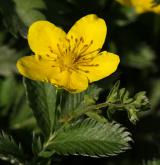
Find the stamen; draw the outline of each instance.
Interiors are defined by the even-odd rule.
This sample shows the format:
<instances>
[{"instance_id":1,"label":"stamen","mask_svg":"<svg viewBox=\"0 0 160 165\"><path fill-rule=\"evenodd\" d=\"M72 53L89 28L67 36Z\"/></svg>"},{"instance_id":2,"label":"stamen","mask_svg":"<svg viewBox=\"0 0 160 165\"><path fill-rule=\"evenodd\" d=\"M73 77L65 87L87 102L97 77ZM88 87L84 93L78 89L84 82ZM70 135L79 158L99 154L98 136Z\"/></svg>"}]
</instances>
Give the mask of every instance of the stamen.
<instances>
[{"instance_id":1,"label":"stamen","mask_svg":"<svg viewBox=\"0 0 160 165\"><path fill-rule=\"evenodd\" d=\"M61 55L63 56L63 53L61 49L59 44L57 44L58 49Z\"/></svg>"},{"instance_id":2,"label":"stamen","mask_svg":"<svg viewBox=\"0 0 160 165\"><path fill-rule=\"evenodd\" d=\"M80 53L78 54L83 54L84 52L88 50L89 47L93 44L93 40L91 40L91 41L88 45L84 45Z\"/></svg>"},{"instance_id":3,"label":"stamen","mask_svg":"<svg viewBox=\"0 0 160 165\"><path fill-rule=\"evenodd\" d=\"M97 57L97 55L93 56L89 58L81 58L74 62L76 62L76 65L79 65L87 63L92 62L93 59Z\"/></svg>"},{"instance_id":4,"label":"stamen","mask_svg":"<svg viewBox=\"0 0 160 165\"><path fill-rule=\"evenodd\" d=\"M58 56L55 58L59 58L59 54L58 54L52 50L54 49L51 48L51 46L47 47L50 49L51 54L56 55ZM51 56L50 55L50 57L51 57Z\"/></svg>"},{"instance_id":5,"label":"stamen","mask_svg":"<svg viewBox=\"0 0 160 165\"><path fill-rule=\"evenodd\" d=\"M80 54L81 58L86 56L87 55L91 54L95 52L98 52L102 49L99 48L97 49L92 51L84 54Z\"/></svg>"},{"instance_id":6,"label":"stamen","mask_svg":"<svg viewBox=\"0 0 160 165\"><path fill-rule=\"evenodd\" d=\"M78 68L74 68L76 69L83 72L88 73L90 72L88 70L84 70L77 67Z\"/></svg>"},{"instance_id":7,"label":"stamen","mask_svg":"<svg viewBox=\"0 0 160 165\"><path fill-rule=\"evenodd\" d=\"M72 51L73 54L77 48L78 49L79 46L82 41L82 39L81 37L78 43L78 39L76 37L75 42L76 42Z\"/></svg>"},{"instance_id":8,"label":"stamen","mask_svg":"<svg viewBox=\"0 0 160 165\"><path fill-rule=\"evenodd\" d=\"M84 43L84 39L81 35L80 39L82 43Z\"/></svg>"},{"instance_id":9,"label":"stamen","mask_svg":"<svg viewBox=\"0 0 160 165\"><path fill-rule=\"evenodd\" d=\"M51 53L53 53L53 49L49 46L48 48L49 48Z\"/></svg>"},{"instance_id":10,"label":"stamen","mask_svg":"<svg viewBox=\"0 0 160 165\"><path fill-rule=\"evenodd\" d=\"M85 66L92 67L96 67L100 65L98 64L83 64L80 66Z\"/></svg>"},{"instance_id":11,"label":"stamen","mask_svg":"<svg viewBox=\"0 0 160 165\"><path fill-rule=\"evenodd\" d=\"M68 48L67 48L70 53L71 50L70 39L66 38L66 40L68 43ZM66 54L67 54L67 53L66 52Z\"/></svg>"},{"instance_id":12,"label":"stamen","mask_svg":"<svg viewBox=\"0 0 160 165\"><path fill-rule=\"evenodd\" d=\"M76 37L75 40L76 44L78 41L78 39Z\"/></svg>"},{"instance_id":13,"label":"stamen","mask_svg":"<svg viewBox=\"0 0 160 165\"><path fill-rule=\"evenodd\" d=\"M83 63L89 61L87 62L92 61L96 56L97 58L97 54L88 58L85 58L85 56L87 56L97 51L100 51L100 47L99 49L89 52L85 54L79 54L78 57L73 61L76 62L78 64Z\"/></svg>"},{"instance_id":14,"label":"stamen","mask_svg":"<svg viewBox=\"0 0 160 165\"><path fill-rule=\"evenodd\" d=\"M70 39L66 38L65 38L67 42L70 42Z\"/></svg>"},{"instance_id":15,"label":"stamen","mask_svg":"<svg viewBox=\"0 0 160 165\"><path fill-rule=\"evenodd\" d=\"M42 56L40 55L35 56L37 57L37 60L41 60L42 58Z\"/></svg>"}]
</instances>

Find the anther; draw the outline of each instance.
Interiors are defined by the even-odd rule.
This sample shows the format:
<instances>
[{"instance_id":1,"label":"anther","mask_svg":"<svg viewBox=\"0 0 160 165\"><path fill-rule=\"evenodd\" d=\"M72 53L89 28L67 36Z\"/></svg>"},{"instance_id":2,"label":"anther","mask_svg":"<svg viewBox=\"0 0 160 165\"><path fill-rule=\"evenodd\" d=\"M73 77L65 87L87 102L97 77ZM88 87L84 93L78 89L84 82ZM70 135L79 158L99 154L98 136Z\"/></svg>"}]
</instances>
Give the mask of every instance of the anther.
<instances>
[{"instance_id":1,"label":"anther","mask_svg":"<svg viewBox=\"0 0 160 165\"><path fill-rule=\"evenodd\" d=\"M93 65L96 66L96 67L100 65L98 64Z\"/></svg>"},{"instance_id":2,"label":"anther","mask_svg":"<svg viewBox=\"0 0 160 165\"><path fill-rule=\"evenodd\" d=\"M38 60L41 60L42 59L41 55L36 56L38 57Z\"/></svg>"},{"instance_id":3,"label":"anther","mask_svg":"<svg viewBox=\"0 0 160 165\"><path fill-rule=\"evenodd\" d=\"M85 51L81 52L81 58L83 59L85 58L84 57L90 54L92 54L98 51L98 53L101 49L99 47L98 49L85 53ZM86 50L88 49L87 47ZM100 54L99 53L99 55L100 55ZM82 58L82 57L83 57L83 58Z\"/></svg>"},{"instance_id":4,"label":"anther","mask_svg":"<svg viewBox=\"0 0 160 165\"><path fill-rule=\"evenodd\" d=\"M81 35L80 40L83 44L84 43L84 39Z\"/></svg>"},{"instance_id":5,"label":"anther","mask_svg":"<svg viewBox=\"0 0 160 165\"><path fill-rule=\"evenodd\" d=\"M82 71L86 73L90 73L89 72L88 70L85 70L78 68L75 69Z\"/></svg>"},{"instance_id":6,"label":"anther","mask_svg":"<svg viewBox=\"0 0 160 165\"><path fill-rule=\"evenodd\" d=\"M59 44L57 44L57 47L61 55L63 56L63 53L61 49Z\"/></svg>"},{"instance_id":7,"label":"anther","mask_svg":"<svg viewBox=\"0 0 160 165\"><path fill-rule=\"evenodd\" d=\"M70 42L70 39L66 38L66 41L69 42Z\"/></svg>"},{"instance_id":8,"label":"anther","mask_svg":"<svg viewBox=\"0 0 160 165\"><path fill-rule=\"evenodd\" d=\"M53 53L53 51L51 47L49 45L48 49L49 48L51 53Z\"/></svg>"},{"instance_id":9,"label":"anther","mask_svg":"<svg viewBox=\"0 0 160 165\"><path fill-rule=\"evenodd\" d=\"M85 66L92 67L96 67L100 65L98 64L83 64L80 66Z\"/></svg>"},{"instance_id":10,"label":"anther","mask_svg":"<svg viewBox=\"0 0 160 165\"><path fill-rule=\"evenodd\" d=\"M82 49L88 47L88 46L89 45L85 44Z\"/></svg>"},{"instance_id":11,"label":"anther","mask_svg":"<svg viewBox=\"0 0 160 165\"><path fill-rule=\"evenodd\" d=\"M75 40L76 44L78 41L78 39L76 37Z\"/></svg>"}]
</instances>

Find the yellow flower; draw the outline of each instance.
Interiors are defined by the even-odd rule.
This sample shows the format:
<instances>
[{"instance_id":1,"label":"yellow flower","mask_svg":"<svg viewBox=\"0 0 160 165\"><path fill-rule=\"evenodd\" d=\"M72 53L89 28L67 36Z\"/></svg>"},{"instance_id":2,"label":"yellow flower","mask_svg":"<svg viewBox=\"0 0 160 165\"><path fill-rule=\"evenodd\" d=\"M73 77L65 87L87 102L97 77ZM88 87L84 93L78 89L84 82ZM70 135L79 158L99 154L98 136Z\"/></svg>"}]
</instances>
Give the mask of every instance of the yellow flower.
<instances>
[{"instance_id":1,"label":"yellow flower","mask_svg":"<svg viewBox=\"0 0 160 165\"><path fill-rule=\"evenodd\" d=\"M104 43L107 31L107 28L104 20L100 18L93 14L91 14L82 18L76 22L67 34L63 30L47 21L38 21L32 24L29 29L28 35L28 39L29 45L31 49L35 55L23 57L17 61L17 67L20 73L24 76L33 80L44 81L65 89L71 92L80 92L84 90L88 87L88 83L99 80L115 72L120 61L118 56L112 53L106 51L100 52L100 50Z\"/></svg>"},{"instance_id":2,"label":"yellow flower","mask_svg":"<svg viewBox=\"0 0 160 165\"><path fill-rule=\"evenodd\" d=\"M122 4L127 6L134 7L137 13L153 12L158 13L156 14L160 14L160 5L158 5L153 1L155 0L117 0L118 2Z\"/></svg>"}]
</instances>

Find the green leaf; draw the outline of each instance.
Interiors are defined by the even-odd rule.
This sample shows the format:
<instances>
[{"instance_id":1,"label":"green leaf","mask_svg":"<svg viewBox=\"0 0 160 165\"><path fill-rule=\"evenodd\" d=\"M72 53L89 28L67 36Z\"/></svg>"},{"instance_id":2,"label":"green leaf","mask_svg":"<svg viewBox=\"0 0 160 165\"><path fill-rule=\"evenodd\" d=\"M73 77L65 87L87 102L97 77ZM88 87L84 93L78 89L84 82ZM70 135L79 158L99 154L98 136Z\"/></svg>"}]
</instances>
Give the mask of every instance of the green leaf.
<instances>
[{"instance_id":1,"label":"green leaf","mask_svg":"<svg viewBox=\"0 0 160 165\"><path fill-rule=\"evenodd\" d=\"M0 159L4 160L9 161L13 164L18 165L16 164L22 165L25 161L25 156L20 145L17 145L13 139L13 138L2 132L0 135Z\"/></svg>"},{"instance_id":2,"label":"green leaf","mask_svg":"<svg viewBox=\"0 0 160 165\"><path fill-rule=\"evenodd\" d=\"M32 147L32 149L33 153L36 157L38 154L42 149L42 144L40 136L37 136L34 132L33 134Z\"/></svg>"},{"instance_id":3,"label":"green leaf","mask_svg":"<svg viewBox=\"0 0 160 165\"><path fill-rule=\"evenodd\" d=\"M159 165L160 164L160 160L154 159L155 160L151 160L144 162L143 161L143 165Z\"/></svg>"},{"instance_id":4,"label":"green leaf","mask_svg":"<svg viewBox=\"0 0 160 165\"><path fill-rule=\"evenodd\" d=\"M3 46L0 46L0 75L5 76L9 76L13 74L13 73L17 73L16 65L15 65L17 60L19 59L17 58L20 58L23 52L17 52L16 50L4 45L5 46L1 45Z\"/></svg>"},{"instance_id":5,"label":"green leaf","mask_svg":"<svg viewBox=\"0 0 160 165\"><path fill-rule=\"evenodd\" d=\"M90 118L95 120L101 123L105 123L108 122L106 118L103 116L97 111L90 111L85 114Z\"/></svg>"},{"instance_id":6,"label":"green leaf","mask_svg":"<svg viewBox=\"0 0 160 165\"><path fill-rule=\"evenodd\" d=\"M150 95L151 105L152 109L155 109L160 103L160 91L159 93L160 89L160 79L153 79L151 89Z\"/></svg>"},{"instance_id":7,"label":"green leaf","mask_svg":"<svg viewBox=\"0 0 160 165\"><path fill-rule=\"evenodd\" d=\"M100 93L102 89L94 85L90 85L90 87L85 91L81 93L73 94L66 91L63 91L61 98L60 107L60 114L61 118L60 120L64 122L67 122L67 120L70 120L71 116L77 113L89 105L95 104L98 99Z\"/></svg>"},{"instance_id":8,"label":"green leaf","mask_svg":"<svg viewBox=\"0 0 160 165\"><path fill-rule=\"evenodd\" d=\"M122 6L124 7L120 7L115 5L115 9L119 8L120 9L116 11L119 13L116 13L117 17L115 20L115 23L120 27L124 27L132 23L137 19L138 15L135 11L135 9L129 6L125 5ZM126 1L129 2L131 1Z\"/></svg>"},{"instance_id":9,"label":"green leaf","mask_svg":"<svg viewBox=\"0 0 160 165\"><path fill-rule=\"evenodd\" d=\"M15 78L12 76L8 77L7 77L1 80L0 83L0 109L1 107L0 115L5 116L8 114L9 110L13 105L15 100L16 90L16 84L17 86ZM13 87L14 85L14 89Z\"/></svg>"},{"instance_id":10,"label":"green leaf","mask_svg":"<svg viewBox=\"0 0 160 165\"><path fill-rule=\"evenodd\" d=\"M33 130L37 129L37 126L36 121L34 117L31 109L27 103L26 101L27 101L25 93L24 85L23 87L22 83L15 86L16 93L14 95L14 104L12 106L12 111L10 112L9 119L9 127L12 129L28 129ZM13 83L11 83L12 89L13 87Z\"/></svg>"},{"instance_id":11,"label":"green leaf","mask_svg":"<svg viewBox=\"0 0 160 165\"><path fill-rule=\"evenodd\" d=\"M31 24L32 23L38 20L46 19L44 18L46 17L42 14L41 10L44 10L46 8L45 4L43 0L34 0L36 1L28 0L27 1L21 0L13 0L14 4L15 2L16 7L16 11L18 15L23 22L26 26L30 26Z\"/></svg>"},{"instance_id":12,"label":"green leaf","mask_svg":"<svg viewBox=\"0 0 160 165\"><path fill-rule=\"evenodd\" d=\"M23 35L22 36L26 37L26 29L29 25L35 21L45 19L45 16L39 11L46 8L44 3L43 0L34 0L36 1L28 0L27 1L21 0L8 0L6 1L0 0L0 12L2 13L3 17L4 24L7 28L12 34L17 35L18 32Z\"/></svg>"},{"instance_id":13,"label":"green leaf","mask_svg":"<svg viewBox=\"0 0 160 165\"><path fill-rule=\"evenodd\" d=\"M10 120L8 120L9 128L13 129L17 129L26 128L32 129L36 128L37 124L32 112L27 103L26 100L25 90L23 85L22 84L22 83L17 82L15 78L12 76L8 76L10 77L6 77L0 80L0 106L1 110L0 112L0 116L6 117Z\"/></svg>"},{"instance_id":14,"label":"green leaf","mask_svg":"<svg viewBox=\"0 0 160 165\"><path fill-rule=\"evenodd\" d=\"M56 100L56 88L50 84L41 82L33 81L28 79L24 79L24 82L27 93L27 96L29 103L30 106L36 119L39 126L42 131L42 132L46 138L52 133L55 122L55 118Z\"/></svg>"},{"instance_id":15,"label":"green leaf","mask_svg":"<svg viewBox=\"0 0 160 165\"><path fill-rule=\"evenodd\" d=\"M142 91L137 93L133 96L131 97L128 91L124 88L119 89L120 84L119 80L113 87L110 92L108 96L107 95L107 100L106 102L110 104L110 105L107 110L108 115L109 117L117 110L127 110L128 115L131 122L135 124L138 119L138 114L139 112L148 110L150 108L150 104L148 99L146 95L146 92ZM119 106L120 107L116 108L118 104Z\"/></svg>"},{"instance_id":16,"label":"green leaf","mask_svg":"<svg viewBox=\"0 0 160 165\"><path fill-rule=\"evenodd\" d=\"M112 156L120 153L127 149L129 149L129 145L128 142L131 141L130 133L124 130L126 129L122 127L118 124L112 123L100 123L94 120L90 119L86 119L73 123L70 125L65 126L55 133L44 146L45 146L44 150L42 151L40 155L42 156L47 152L55 152L61 155L70 155L68 154L76 155L80 155L96 157L100 156L103 157L108 156Z\"/></svg>"},{"instance_id":17,"label":"green leaf","mask_svg":"<svg viewBox=\"0 0 160 165\"><path fill-rule=\"evenodd\" d=\"M107 97L107 101L113 103L114 101L114 104L117 99L117 92L119 89L120 85L120 81L117 81L112 88L109 93Z\"/></svg>"},{"instance_id":18,"label":"green leaf","mask_svg":"<svg viewBox=\"0 0 160 165\"><path fill-rule=\"evenodd\" d=\"M152 49L152 48L145 44L141 44L139 45L138 46L134 51L131 51L126 53L127 55L122 59L122 63L126 66L127 66L139 69L155 69L155 65L154 61L156 57L155 53Z\"/></svg>"}]
</instances>

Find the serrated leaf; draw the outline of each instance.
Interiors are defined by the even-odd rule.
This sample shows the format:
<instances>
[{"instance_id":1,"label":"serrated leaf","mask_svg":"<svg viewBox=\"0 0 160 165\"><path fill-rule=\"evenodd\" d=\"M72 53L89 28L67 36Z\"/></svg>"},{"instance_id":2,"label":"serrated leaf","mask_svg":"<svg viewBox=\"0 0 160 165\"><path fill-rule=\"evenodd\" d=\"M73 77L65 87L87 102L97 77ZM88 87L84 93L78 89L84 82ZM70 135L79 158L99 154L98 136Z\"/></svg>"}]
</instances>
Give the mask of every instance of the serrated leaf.
<instances>
[{"instance_id":1,"label":"serrated leaf","mask_svg":"<svg viewBox=\"0 0 160 165\"><path fill-rule=\"evenodd\" d=\"M150 104L148 99L146 95L146 92L142 91L137 93L133 96L131 97L129 92L124 88L119 89L119 82L117 82L113 87L110 92L108 96L107 95L107 100L106 102L110 104L110 105L107 110L108 115L109 117L112 116L113 113L117 111L115 110L127 110L128 115L131 122L135 124L138 119L138 114L139 112L148 110L150 108ZM117 109L116 106L116 105L119 105Z\"/></svg>"},{"instance_id":2,"label":"serrated leaf","mask_svg":"<svg viewBox=\"0 0 160 165\"><path fill-rule=\"evenodd\" d=\"M32 151L35 156L37 156L37 155L42 149L42 144L40 136L37 136L34 132L33 134L32 147Z\"/></svg>"},{"instance_id":3,"label":"serrated leaf","mask_svg":"<svg viewBox=\"0 0 160 165\"><path fill-rule=\"evenodd\" d=\"M79 121L70 125L68 125L61 129L56 133L53 136L45 145L45 149L41 154L42 157L46 150L48 152L53 152L53 151L61 155L70 155L68 154L76 155L80 155L96 157L100 156L103 157L108 156L112 156L120 153L124 151L129 148L129 146L128 142L131 141L130 133L124 130L126 129L122 127L118 124L112 123L100 123L94 120L90 119L86 119L82 121Z\"/></svg>"},{"instance_id":4,"label":"serrated leaf","mask_svg":"<svg viewBox=\"0 0 160 165\"><path fill-rule=\"evenodd\" d=\"M24 82L27 93L27 96L29 103L30 106L36 119L39 126L42 131L42 132L46 138L52 133L55 122L55 118L56 100L56 88L50 84L41 82L33 81L28 79L24 79Z\"/></svg>"},{"instance_id":5,"label":"serrated leaf","mask_svg":"<svg viewBox=\"0 0 160 165\"><path fill-rule=\"evenodd\" d=\"M107 97L107 101L110 102L115 102L115 101L117 98L117 92L120 86L120 81L117 81L112 88L109 93Z\"/></svg>"},{"instance_id":6,"label":"serrated leaf","mask_svg":"<svg viewBox=\"0 0 160 165\"><path fill-rule=\"evenodd\" d=\"M96 111L95 112L93 111L89 111L91 112L87 112L86 115L90 118L95 120L101 123L105 123L108 122L107 119Z\"/></svg>"},{"instance_id":7,"label":"serrated leaf","mask_svg":"<svg viewBox=\"0 0 160 165\"><path fill-rule=\"evenodd\" d=\"M25 163L25 158L24 154L20 145L17 145L13 139L13 138L2 132L0 135L0 159L8 161L12 162L10 163L17 165L15 164L23 165L24 161Z\"/></svg>"},{"instance_id":8,"label":"serrated leaf","mask_svg":"<svg viewBox=\"0 0 160 165\"><path fill-rule=\"evenodd\" d=\"M97 87L98 86L92 85L87 89L87 90L81 93L73 94L69 93L66 91L63 92L61 97L60 108L60 114L61 118L62 118L67 121L67 117L68 118L73 114L78 112L79 111L80 111L89 105L95 104L98 99L99 94L102 89Z\"/></svg>"}]
</instances>

